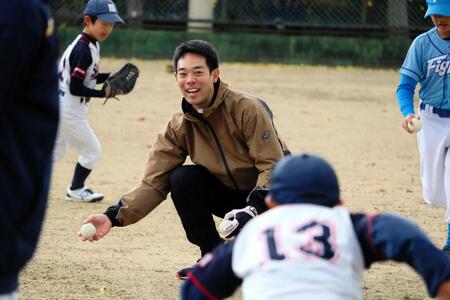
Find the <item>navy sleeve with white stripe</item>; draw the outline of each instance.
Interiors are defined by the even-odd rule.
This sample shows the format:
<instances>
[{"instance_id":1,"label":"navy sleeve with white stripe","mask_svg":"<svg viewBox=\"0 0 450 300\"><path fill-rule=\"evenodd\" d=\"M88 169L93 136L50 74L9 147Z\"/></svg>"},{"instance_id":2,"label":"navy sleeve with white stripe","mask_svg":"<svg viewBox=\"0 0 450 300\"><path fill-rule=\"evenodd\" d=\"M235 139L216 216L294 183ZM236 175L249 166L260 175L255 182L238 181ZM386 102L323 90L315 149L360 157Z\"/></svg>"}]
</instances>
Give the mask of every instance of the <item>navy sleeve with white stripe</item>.
<instances>
[{"instance_id":1,"label":"navy sleeve with white stripe","mask_svg":"<svg viewBox=\"0 0 450 300\"><path fill-rule=\"evenodd\" d=\"M366 269L375 261L392 260L407 263L422 277L426 284L429 293L433 298L436 294L440 283L450 279L450 261L442 251L436 248L420 229L417 225L410 221L397 215L387 213L378 215L354 214L351 215L355 230L362 248L364 254Z\"/></svg>"},{"instance_id":2,"label":"navy sleeve with white stripe","mask_svg":"<svg viewBox=\"0 0 450 300\"><path fill-rule=\"evenodd\" d=\"M232 270L232 253L234 242L234 240L224 245L219 246L211 253L204 256L193 272L188 275L189 277L182 286L181 291L181 299L197 300L206 299L222 299L231 296L235 290L239 287L242 282L242 280L236 276Z\"/></svg>"},{"instance_id":3,"label":"navy sleeve with white stripe","mask_svg":"<svg viewBox=\"0 0 450 300\"><path fill-rule=\"evenodd\" d=\"M429 293L432 297L436 296L440 283L450 279L450 261L443 252L436 248L420 229L417 225L402 217L387 213L378 215L356 214L351 214L353 225L364 255L365 267L369 268L371 264L377 261L392 260L406 263L416 270L425 282ZM194 269L189 278L182 286L181 299L222 299L231 295L241 283L241 279L234 274L231 267L233 241L215 249L211 257L206 258L207 263Z\"/></svg>"}]
</instances>

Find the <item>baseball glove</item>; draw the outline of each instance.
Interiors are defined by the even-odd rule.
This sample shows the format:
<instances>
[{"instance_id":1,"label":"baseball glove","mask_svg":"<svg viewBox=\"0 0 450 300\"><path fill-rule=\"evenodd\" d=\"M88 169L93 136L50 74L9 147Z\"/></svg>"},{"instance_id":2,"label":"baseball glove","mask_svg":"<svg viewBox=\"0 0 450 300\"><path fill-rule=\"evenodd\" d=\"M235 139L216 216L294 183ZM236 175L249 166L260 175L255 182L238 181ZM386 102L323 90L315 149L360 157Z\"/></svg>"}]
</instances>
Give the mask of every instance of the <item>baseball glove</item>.
<instances>
[{"instance_id":1,"label":"baseball glove","mask_svg":"<svg viewBox=\"0 0 450 300\"><path fill-rule=\"evenodd\" d=\"M135 85L137 79L139 75L139 69L134 65L130 63L126 63L120 70L113 74L108 77L103 86L103 90L105 91L105 96L106 98L104 104L106 103L109 98L115 98L117 101L116 95L122 95L130 93L133 89Z\"/></svg>"}]
</instances>

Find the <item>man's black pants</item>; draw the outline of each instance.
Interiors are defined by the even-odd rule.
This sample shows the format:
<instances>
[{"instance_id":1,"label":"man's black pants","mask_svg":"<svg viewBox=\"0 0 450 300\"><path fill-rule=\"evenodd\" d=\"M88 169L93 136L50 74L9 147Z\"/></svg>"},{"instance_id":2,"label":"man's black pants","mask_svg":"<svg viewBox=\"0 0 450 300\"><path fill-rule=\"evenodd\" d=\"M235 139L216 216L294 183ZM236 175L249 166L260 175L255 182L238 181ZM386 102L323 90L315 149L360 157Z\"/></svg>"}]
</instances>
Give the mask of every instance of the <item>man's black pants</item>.
<instances>
[{"instance_id":1,"label":"man's black pants","mask_svg":"<svg viewBox=\"0 0 450 300\"><path fill-rule=\"evenodd\" d=\"M196 165L186 165L177 168L171 173L170 180L170 186L171 196L178 214L179 215L188 240L192 243L199 246L201 251L202 256L211 251L214 247L223 242L216 229L212 215L223 218L225 214L233 209L246 207L246 198L251 190L243 191L236 191L225 186L213 175L204 167Z\"/></svg>"}]
</instances>

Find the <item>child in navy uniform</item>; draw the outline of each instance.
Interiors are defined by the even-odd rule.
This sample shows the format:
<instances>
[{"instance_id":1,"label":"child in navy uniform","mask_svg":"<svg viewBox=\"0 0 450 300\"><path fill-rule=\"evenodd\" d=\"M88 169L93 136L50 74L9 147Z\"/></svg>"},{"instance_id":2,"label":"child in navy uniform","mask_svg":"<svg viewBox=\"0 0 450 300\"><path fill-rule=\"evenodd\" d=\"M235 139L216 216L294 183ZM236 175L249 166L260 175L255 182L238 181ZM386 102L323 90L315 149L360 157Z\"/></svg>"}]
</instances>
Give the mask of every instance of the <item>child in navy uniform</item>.
<instances>
[{"instance_id":1,"label":"child in navy uniform","mask_svg":"<svg viewBox=\"0 0 450 300\"><path fill-rule=\"evenodd\" d=\"M450 262L444 253L435 247L420 229L411 221L389 213L372 214L358 213L350 213L342 204L338 179L331 165L321 157L309 154L304 154L282 158L274 167L271 180L271 187L265 201L270 209L247 223L235 240L218 247L211 253L206 255L188 275L188 279L183 285L181 291L181 299L222 299L231 295L238 286L242 285L243 299L332 299L336 300L353 299L363 299L362 283L365 269L378 261L392 260L409 264L423 279L431 296L446 300L450 299Z\"/></svg>"},{"instance_id":2,"label":"child in navy uniform","mask_svg":"<svg viewBox=\"0 0 450 300\"><path fill-rule=\"evenodd\" d=\"M0 227L2 231L0 238L0 300L18 300L18 281L19 273L31 258L36 248L42 227L47 202L52 163L52 152L57 132L58 122L58 96L57 51L56 37L53 19L46 1L36 0L0 0L0 115Z\"/></svg>"},{"instance_id":3,"label":"child in navy uniform","mask_svg":"<svg viewBox=\"0 0 450 300\"><path fill-rule=\"evenodd\" d=\"M67 199L74 201L95 202L103 199L103 194L95 193L85 185L85 181L101 155L101 145L94 132L88 122L87 116L91 97L103 98L108 97L108 91L104 89L96 90L96 85L104 82L109 78L109 73L99 73L100 48L99 41L104 41L111 33L115 23L124 23L117 11L115 4L110 0L89 0L84 11L84 18L85 26L83 31L66 49L59 63L59 92L61 111L61 117L59 133L54 152L54 159L57 160L62 157L69 145L76 148L80 154L74 171L72 183L67 189Z\"/></svg>"}]
</instances>

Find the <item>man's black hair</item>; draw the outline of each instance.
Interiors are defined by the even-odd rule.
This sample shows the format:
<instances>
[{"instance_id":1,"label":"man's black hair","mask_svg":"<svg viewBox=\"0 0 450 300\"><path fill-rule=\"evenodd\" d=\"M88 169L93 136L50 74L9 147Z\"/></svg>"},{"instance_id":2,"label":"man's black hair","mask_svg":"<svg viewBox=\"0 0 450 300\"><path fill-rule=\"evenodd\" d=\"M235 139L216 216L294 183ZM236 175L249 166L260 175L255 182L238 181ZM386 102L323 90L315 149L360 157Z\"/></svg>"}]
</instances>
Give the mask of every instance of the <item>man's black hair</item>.
<instances>
[{"instance_id":1,"label":"man's black hair","mask_svg":"<svg viewBox=\"0 0 450 300\"><path fill-rule=\"evenodd\" d=\"M187 53L194 53L205 57L207 65L210 71L210 72L219 67L219 61L218 57L217 52L213 45L203 40L191 40L182 43L178 45L174 52L173 59L173 66L175 71L177 71L177 64L180 58L184 56Z\"/></svg>"}]
</instances>

